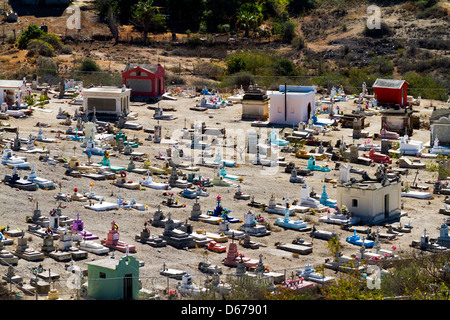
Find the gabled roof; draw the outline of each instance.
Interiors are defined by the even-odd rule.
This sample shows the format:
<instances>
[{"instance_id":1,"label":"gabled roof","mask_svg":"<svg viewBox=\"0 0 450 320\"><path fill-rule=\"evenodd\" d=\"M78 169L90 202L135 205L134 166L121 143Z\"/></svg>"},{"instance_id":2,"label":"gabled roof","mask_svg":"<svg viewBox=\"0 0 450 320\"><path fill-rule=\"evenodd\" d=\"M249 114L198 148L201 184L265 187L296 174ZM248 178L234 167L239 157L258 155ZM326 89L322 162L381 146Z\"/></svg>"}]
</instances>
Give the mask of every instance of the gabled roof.
<instances>
[{"instance_id":1,"label":"gabled roof","mask_svg":"<svg viewBox=\"0 0 450 320\"><path fill-rule=\"evenodd\" d=\"M373 85L372 87L375 88L383 88L396 89L400 89L406 81L405 80L385 79L377 79Z\"/></svg>"},{"instance_id":2,"label":"gabled roof","mask_svg":"<svg viewBox=\"0 0 450 320\"><path fill-rule=\"evenodd\" d=\"M139 67L148 71L149 72L154 74L158 70L159 64L136 64L128 63L125 68L124 72L134 69L137 67Z\"/></svg>"}]
</instances>

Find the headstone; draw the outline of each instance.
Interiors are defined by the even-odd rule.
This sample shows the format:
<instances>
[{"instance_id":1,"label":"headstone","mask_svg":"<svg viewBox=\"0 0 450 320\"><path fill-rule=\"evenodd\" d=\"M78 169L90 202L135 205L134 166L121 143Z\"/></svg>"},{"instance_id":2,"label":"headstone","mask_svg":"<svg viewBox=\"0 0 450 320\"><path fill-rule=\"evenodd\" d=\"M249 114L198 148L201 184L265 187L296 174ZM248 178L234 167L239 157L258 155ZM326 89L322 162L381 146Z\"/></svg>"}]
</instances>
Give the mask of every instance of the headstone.
<instances>
[{"instance_id":1,"label":"headstone","mask_svg":"<svg viewBox=\"0 0 450 320\"><path fill-rule=\"evenodd\" d=\"M381 142L381 153L387 155L389 155L389 141L386 139L382 139Z\"/></svg>"}]
</instances>

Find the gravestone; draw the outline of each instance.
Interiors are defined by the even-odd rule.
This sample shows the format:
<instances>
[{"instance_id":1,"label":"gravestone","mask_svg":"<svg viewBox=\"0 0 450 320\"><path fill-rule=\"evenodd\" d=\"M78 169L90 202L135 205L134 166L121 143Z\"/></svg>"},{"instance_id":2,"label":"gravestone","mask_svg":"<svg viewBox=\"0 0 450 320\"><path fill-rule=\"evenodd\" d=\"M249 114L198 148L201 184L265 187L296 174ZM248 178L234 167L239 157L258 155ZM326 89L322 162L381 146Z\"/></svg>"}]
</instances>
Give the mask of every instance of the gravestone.
<instances>
[{"instance_id":1,"label":"gravestone","mask_svg":"<svg viewBox=\"0 0 450 320\"><path fill-rule=\"evenodd\" d=\"M381 142L381 153L387 155L389 155L389 141L386 139L382 139Z\"/></svg>"}]
</instances>

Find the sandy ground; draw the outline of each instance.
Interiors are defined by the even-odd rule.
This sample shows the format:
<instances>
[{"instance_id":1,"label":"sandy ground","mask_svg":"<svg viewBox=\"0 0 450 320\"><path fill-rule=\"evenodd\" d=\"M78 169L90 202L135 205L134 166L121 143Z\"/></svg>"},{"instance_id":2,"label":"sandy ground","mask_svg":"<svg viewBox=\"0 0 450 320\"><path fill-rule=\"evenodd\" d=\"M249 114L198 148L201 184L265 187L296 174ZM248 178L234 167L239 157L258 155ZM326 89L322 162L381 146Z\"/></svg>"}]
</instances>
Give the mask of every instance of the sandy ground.
<instances>
[{"instance_id":1,"label":"sandy ground","mask_svg":"<svg viewBox=\"0 0 450 320\"><path fill-rule=\"evenodd\" d=\"M142 278L158 276L164 262L170 268L200 273L197 268L199 262L204 260L204 247L181 251L172 247L155 248L136 242L134 238L141 230L145 222L152 218L156 209L163 199L163 191L151 189L136 191L118 188L106 181L95 181L95 194L104 196L107 201L115 202L119 193L127 200L134 197L138 203L148 204L148 211L126 210L122 209L104 212L95 212L84 208L81 202L63 202L62 214L74 219L78 213L84 222L85 228L104 239L114 220L119 226L120 239L137 247L134 257L146 263L139 271ZM239 245L239 251L246 256L257 259L262 254L264 264L272 270L279 270L304 266L308 260L315 265L323 263L330 255L325 241L310 238L309 233L282 229L274 225L279 215L268 214L252 208L272 225L272 235L265 237L251 239L266 245L256 250L246 249ZM161 121L163 135L170 135L174 130L183 128L185 120L189 128L195 121L204 121L209 127L226 128L230 134L234 130L247 130L251 128L250 122L240 121L242 105L236 104L223 109L197 113L188 109L198 102L188 98L178 98L178 101L161 100L161 106L174 106L177 110L169 112L178 117L174 121ZM281 166L276 174L267 174L267 169L262 171L260 167L251 164L247 161L236 168L227 168L228 173L243 176L242 191L255 196L255 200L267 204L272 193L281 204L288 193L291 200L300 199L300 185L289 183L289 176ZM54 198L59 190L39 190L35 192L22 191L0 184L1 197L0 225L27 230L26 216L31 216L34 208L34 201L38 201L43 215L47 216L50 210L57 207L58 203ZM393 241L382 243L382 248L388 249L395 244L401 253L407 253L411 250L409 246L412 240L419 240L425 227L432 238L437 237L438 229L444 217L437 212L443 205L443 196L435 196L431 201L401 198L408 217L402 218L402 223L410 223L414 228L410 234L404 234ZM30 118L2 120L19 129L21 138L38 132L37 122L49 124L43 131L49 137L54 137L58 129L65 131L67 127L56 116L59 108L72 114L77 106L70 106L67 99L61 100L54 98L44 108L52 112L36 111ZM38 176L62 182L62 192L71 193L75 187L82 193L89 191L89 185L93 180L84 177L80 178L64 176L65 169L60 163L55 166L39 161L39 154L27 154L28 161L36 165ZM233 210L231 216L242 218L248 209L247 201L233 199L236 188L212 187L207 189L210 196L199 199L203 212L214 209L217 195L221 195L223 207ZM169 146L146 141L147 132L123 129L129 139L135 137L144 143L136 151L148 153L154 164L161 166L163 161L153 158L160 152L164 153ZM75 153L83 162L87 160L78 142L63 141L46 145L51 151L51 155L68 158ZM313 243L313 253L308 255L296 255L276 248L275 242L290 243L299 236ZM137 122L148 128L153 128L157 121L153 119L153 110L147 109L147 104L133 103L130 111L139 113ZM329 163L333 170L329 173L315 172L313 176L307 178L307 182L320 196L325 177L338 179L338 171L334 170L334 164ZM333 230L342 234L341 240L352 233L335 226L318 222L319 214L314 214L296 214L297 218L305 219L322 230ZM193 200L177 196L179 201L186 204L186 208L172 209L160 206L166 215L171 212L173 219L185 220L189 218ZM47 257L42 263L43 267L61 275L61 279L66 279L71 275L64 270L64 264ZM341 129L319 136L325 140L331 140L334 146L337 138L343 137L346 143L352 143L351 129ZM372 134L380 131L380 115L365 119L371 124L366 129ZM28 262L21 259L17 267L25 276L31 276L29 266L37 266L39 262ZM213 232L218 232L218 226L204 223L191 221L195 230L204 229ZM42 239L26 232L30 247L40 251ZM111 158L112 165L128 166L129 156L120 155ZM435 180L436 174L422 170L418 176L418 182L423 184L428 180ZM296 158L292 154L283 153L279 155L305 168L308 161ZM209 252L208 259L215 264L222 265L225 254ZM412 139L428 142L429 132L425 130L416 130ZM358 252L359 248L342 241L344 254L351 255ZM430 101L422 101L419 111L422 117L431 113ZM88 259L74 263L86 270L85 262L106 258L89 253ZM338 104L343 112L349 112L357 106L352 101ZM205 177L214 177L213 169L201 167L200 173ZM337 194L331 183L326 183L328 195L333 199ZM416 173L411 170L408 175L402 177L402 181L412 182ZM0 178L13 171L0 165ZM162 233L162 229L150 226L151 234L157 235ZM129 172L130 179L137 181L143 176ZM143 287L149 290L152 285L150 280L143 280ZM376 167L354 166L363 168L373 175ZM234 269L222 266L224 273L235 273ZM4 132L2 138L13 138L15 134ZM0 266L0 274L6 274L7 266ZM13 245L4 247L11 252L15 249L16 240ZM94 155L92 160L98 162L102 158ZM121 257L123 253L115 251L114 256ZM73 296L73 292L64 296L65 300ZM70 292L61 284L60 291ZM172 189L177 194L182 189ZM231 223L231 229L239 226ZM440 102L438 106L449 107ZM191 150L183 147L185 153ZM136 162L136 168L143 164ZM26 155L22 152L15 153L19 155ZM22 176L29 173L21 171ZM27 198L30 193L32 200ZM382 226L382 232L387 230Z\"/></svg>"}]
</instances>

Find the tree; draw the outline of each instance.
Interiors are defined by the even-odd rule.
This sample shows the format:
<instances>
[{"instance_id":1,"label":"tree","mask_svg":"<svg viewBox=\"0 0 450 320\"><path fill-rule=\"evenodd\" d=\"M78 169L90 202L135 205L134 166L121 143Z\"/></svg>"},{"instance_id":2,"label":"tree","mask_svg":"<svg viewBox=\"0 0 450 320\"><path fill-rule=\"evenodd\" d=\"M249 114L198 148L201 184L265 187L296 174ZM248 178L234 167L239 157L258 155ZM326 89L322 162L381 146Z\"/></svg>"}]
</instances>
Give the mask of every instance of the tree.
<instances>
[{"instance_id":1,"label":"tree","mask_svg":"<svg viewBox=\"0 0 450 320\"><path fill-rule=\"evenodd\" d=\"M144 40L144 44L147 44L147 38L148 34L152 27L161 27L161 24L165 24L164 17L158 13L158 8L155 6L153 6L153 0L144 0L146 1L141 1L136 4L133 8L133 12L132 16L134 21L133 23L138 27L142 29Z\"/></svg>"},{"instance_id":2,"label":"tree","mask_svg":"<svg viewBox=\"0 0 450 320\"><path fill-rule=\"evenodd\" d=\"M18 39L17 43L19 48L22 49L26 48L28 44L31 40L38 39L42 36L45 32L36 25L34 24L30 24L26 30L24 30Z\"/></svg>"},{"instance_id":3,"label":"tree","mask_svg":"<svg viewBox=\"0 0 450 320\"><path fill-rule=\"evenodd\" d=\"M240 24L245 30L245 36L248 37L250 29L258 27L261 23L263 17L262 12L262 7L259 5L251 3L246 3L241 6L238 12L238 20Z\"/></svg>"}]
</instances>

